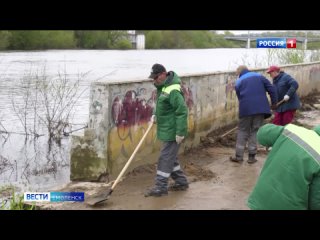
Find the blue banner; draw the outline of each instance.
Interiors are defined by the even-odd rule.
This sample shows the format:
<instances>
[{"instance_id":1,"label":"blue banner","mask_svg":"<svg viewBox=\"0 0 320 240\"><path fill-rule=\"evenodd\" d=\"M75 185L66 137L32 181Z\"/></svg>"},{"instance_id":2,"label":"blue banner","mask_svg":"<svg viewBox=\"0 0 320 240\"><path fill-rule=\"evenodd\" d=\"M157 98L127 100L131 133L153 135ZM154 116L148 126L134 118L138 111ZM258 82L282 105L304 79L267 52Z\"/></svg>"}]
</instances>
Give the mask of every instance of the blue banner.
<instances>
[{"instance_id":1,"label":"blue banner","mask_svg":"<svg viewBox=\"0 0 320 240\"><path fill-rule=\"evenodd\" d=\"M50 202L54 202L71 201L80 202L84 202L84 192L50 192Z\"/></svg>"},{"instance_id":2,"label":"blue banner","mask_svg":"<svg viewBox=\"0 0 320 240\"><path fill-rule=\"evenodd\" d=\"M258 38L256 47L259 48L287 48L286 39L287 38Z\"/></svg>"}]
</instances>

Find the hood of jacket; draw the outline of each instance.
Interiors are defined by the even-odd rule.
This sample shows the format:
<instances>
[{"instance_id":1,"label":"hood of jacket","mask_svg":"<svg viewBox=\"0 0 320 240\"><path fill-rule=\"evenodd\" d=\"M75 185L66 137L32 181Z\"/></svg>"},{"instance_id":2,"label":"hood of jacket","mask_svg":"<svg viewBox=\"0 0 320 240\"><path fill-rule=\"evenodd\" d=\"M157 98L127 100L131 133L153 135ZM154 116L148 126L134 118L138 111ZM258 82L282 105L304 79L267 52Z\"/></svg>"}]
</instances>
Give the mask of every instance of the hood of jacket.
<instances>
[{"instance_id":1,"label":"hood of jacket","mask_svg":"<svg viewBox=\"0 0 320 240\"><path fill-rule=\"evenodd\" d=\"M264 126L260 127L257 133L257 139L260 144L264 146L272 146L279 137L281 134L284 128L285 127L280 127L276 125L272 124L265 124Z\"/></svg>"},{"instance_id":2,"label":"hood of jacket","mask_svg":"<svg viewBox=\"0 0 320 240\"><path fill-rule=\"evenodd\" d=\"M167 77L166 79L162 84L158 85L154 84L156 88L161 89L163 88L161 87L166 87L171 85L174 84L181 84L181 80L178 76L174 71L170 71L167 73Z\"/></svg>"}]
</instances>

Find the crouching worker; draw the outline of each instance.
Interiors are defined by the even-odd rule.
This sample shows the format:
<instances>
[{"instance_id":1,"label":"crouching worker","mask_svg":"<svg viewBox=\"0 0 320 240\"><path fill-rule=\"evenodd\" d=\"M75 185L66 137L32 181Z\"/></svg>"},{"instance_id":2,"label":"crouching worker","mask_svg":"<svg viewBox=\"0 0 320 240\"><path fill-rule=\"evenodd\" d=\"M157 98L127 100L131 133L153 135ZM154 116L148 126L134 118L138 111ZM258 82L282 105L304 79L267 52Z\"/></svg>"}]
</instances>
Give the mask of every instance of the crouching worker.
<instances>
[{"instance_id":1,"label":"crouching worker","mask_svg":"<svg viewBox=\"0 0 320 240\"><path fill-rule=\"evenodd\" d=\"M272 124L267 124L259 129L257 136L259 143L265 146L272 146L272 150L270 151L254 188L248 199L248 207L253 210L295 210L320 209L320 125L311 130L292 124L284 126L279 126Z\"/></svg>"},{"instance_id":2,"label":"crouching worker","mask_svg":"<svg viewBox=\"0 0 320 240\"><path fill-rule=\"evenodd\" d=\"M155 115L152 116L151 121L157 124L157 138L163 142L163 144L157 166L157 174L155 180L155 186L146 192L144 196L155 196L157 197L168 194L168 182L170 175L175 182L169 189L174 191L181 190L185 190L189 187L187 179L181 168L177 157L180 144L183 141L187 134L187 125L188 109L186 105L180 84L181 80L175 72L171 71L167 72L164 66L160 64L154 64L152 67L152 71L149 77L153 79L154 85L157 89L157 97L155 111Z\"/></svg>"}]
</instances>

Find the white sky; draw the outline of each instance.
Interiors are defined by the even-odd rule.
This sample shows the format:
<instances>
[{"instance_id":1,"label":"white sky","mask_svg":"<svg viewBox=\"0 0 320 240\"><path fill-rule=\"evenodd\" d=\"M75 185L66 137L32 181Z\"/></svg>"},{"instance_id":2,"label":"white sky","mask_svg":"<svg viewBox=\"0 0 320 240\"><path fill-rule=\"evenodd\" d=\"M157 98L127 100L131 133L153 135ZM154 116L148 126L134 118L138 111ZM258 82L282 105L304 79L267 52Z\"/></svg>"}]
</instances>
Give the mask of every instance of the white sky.
<instances>
[{"instance_id":1,"label":"white sky","mask_svg":"<svg viewBox=\"0 0 320 240\"><path fill-rule=\"evenodd\" d=\"M248 31L250 31L251 34L255 34L269 32L276 32L291 31L291 30L234 30L236 31L232 30L227 30L225 31L229 31L236 35L243 34L248 34ZM292 30L293 31L299 31L303 32L307 30ZM220 31L222 30L216 32L220 33L224 33L224 31ZM309 33L309 30L308 31Z\"/></svg>"},{"instance_id":2,"label":"white sky","mask_svg":"<svg viewBox=\"0 0 320 240\"><path fill-rule=\"evenodd\" d=\"M229 31L236 35L241 34L247 34L248 32L249 31L251 32L249 33L256 33L271 32L276 32L278 31L269 30L271 31L261 30L262 31L258 30L236 30L237 31L231 30L227 30L225 31ZM216 31L219 33L224 33L224 31Z\"/></svg>"}]
</instances>

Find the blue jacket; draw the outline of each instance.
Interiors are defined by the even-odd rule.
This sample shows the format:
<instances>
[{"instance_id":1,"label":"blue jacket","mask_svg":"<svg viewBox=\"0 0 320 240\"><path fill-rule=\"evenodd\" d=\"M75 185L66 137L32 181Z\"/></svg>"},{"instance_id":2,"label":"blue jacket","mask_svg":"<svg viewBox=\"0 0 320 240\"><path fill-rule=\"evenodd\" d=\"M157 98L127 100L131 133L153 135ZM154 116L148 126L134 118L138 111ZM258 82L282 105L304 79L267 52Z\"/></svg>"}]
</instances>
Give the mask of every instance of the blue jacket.
<instances>
[{"instance_id":1,"label":"blue jacket","mask_svg":"<svg viewBox=\"0 0 320 240\"><path fill-rule=\"evenodd\" d=\"M295 110L299 108L300 108L300 101L296 91L299 87L298 82L289 75L283 72L280 72L280 73L277 77L273 79L273 83L276 88L279 102L280 101L285 97L283 96L287 95L290 97L289 101L282 104L278 107L276 111L279 112L284 112L290 110Z\"/></svg>"},{"instance_id":2,"label":"blue jacket","mask_svg":"<svg viewBox=\"0 0 320 240\"><path fill-rule=\"evenodd\" d=\"M277 100L276 91L274 87L267 78L262 75L258 73L252 72L247 71L249 70L245 70L240 73L240 77L236 80L235 87L236 92L239 102L239 118L259 114L264 114L265 118L271 117L270 105L266 94L267 91L270 96L272 104L276 104Z\"/></svg>"}]
</instances>

